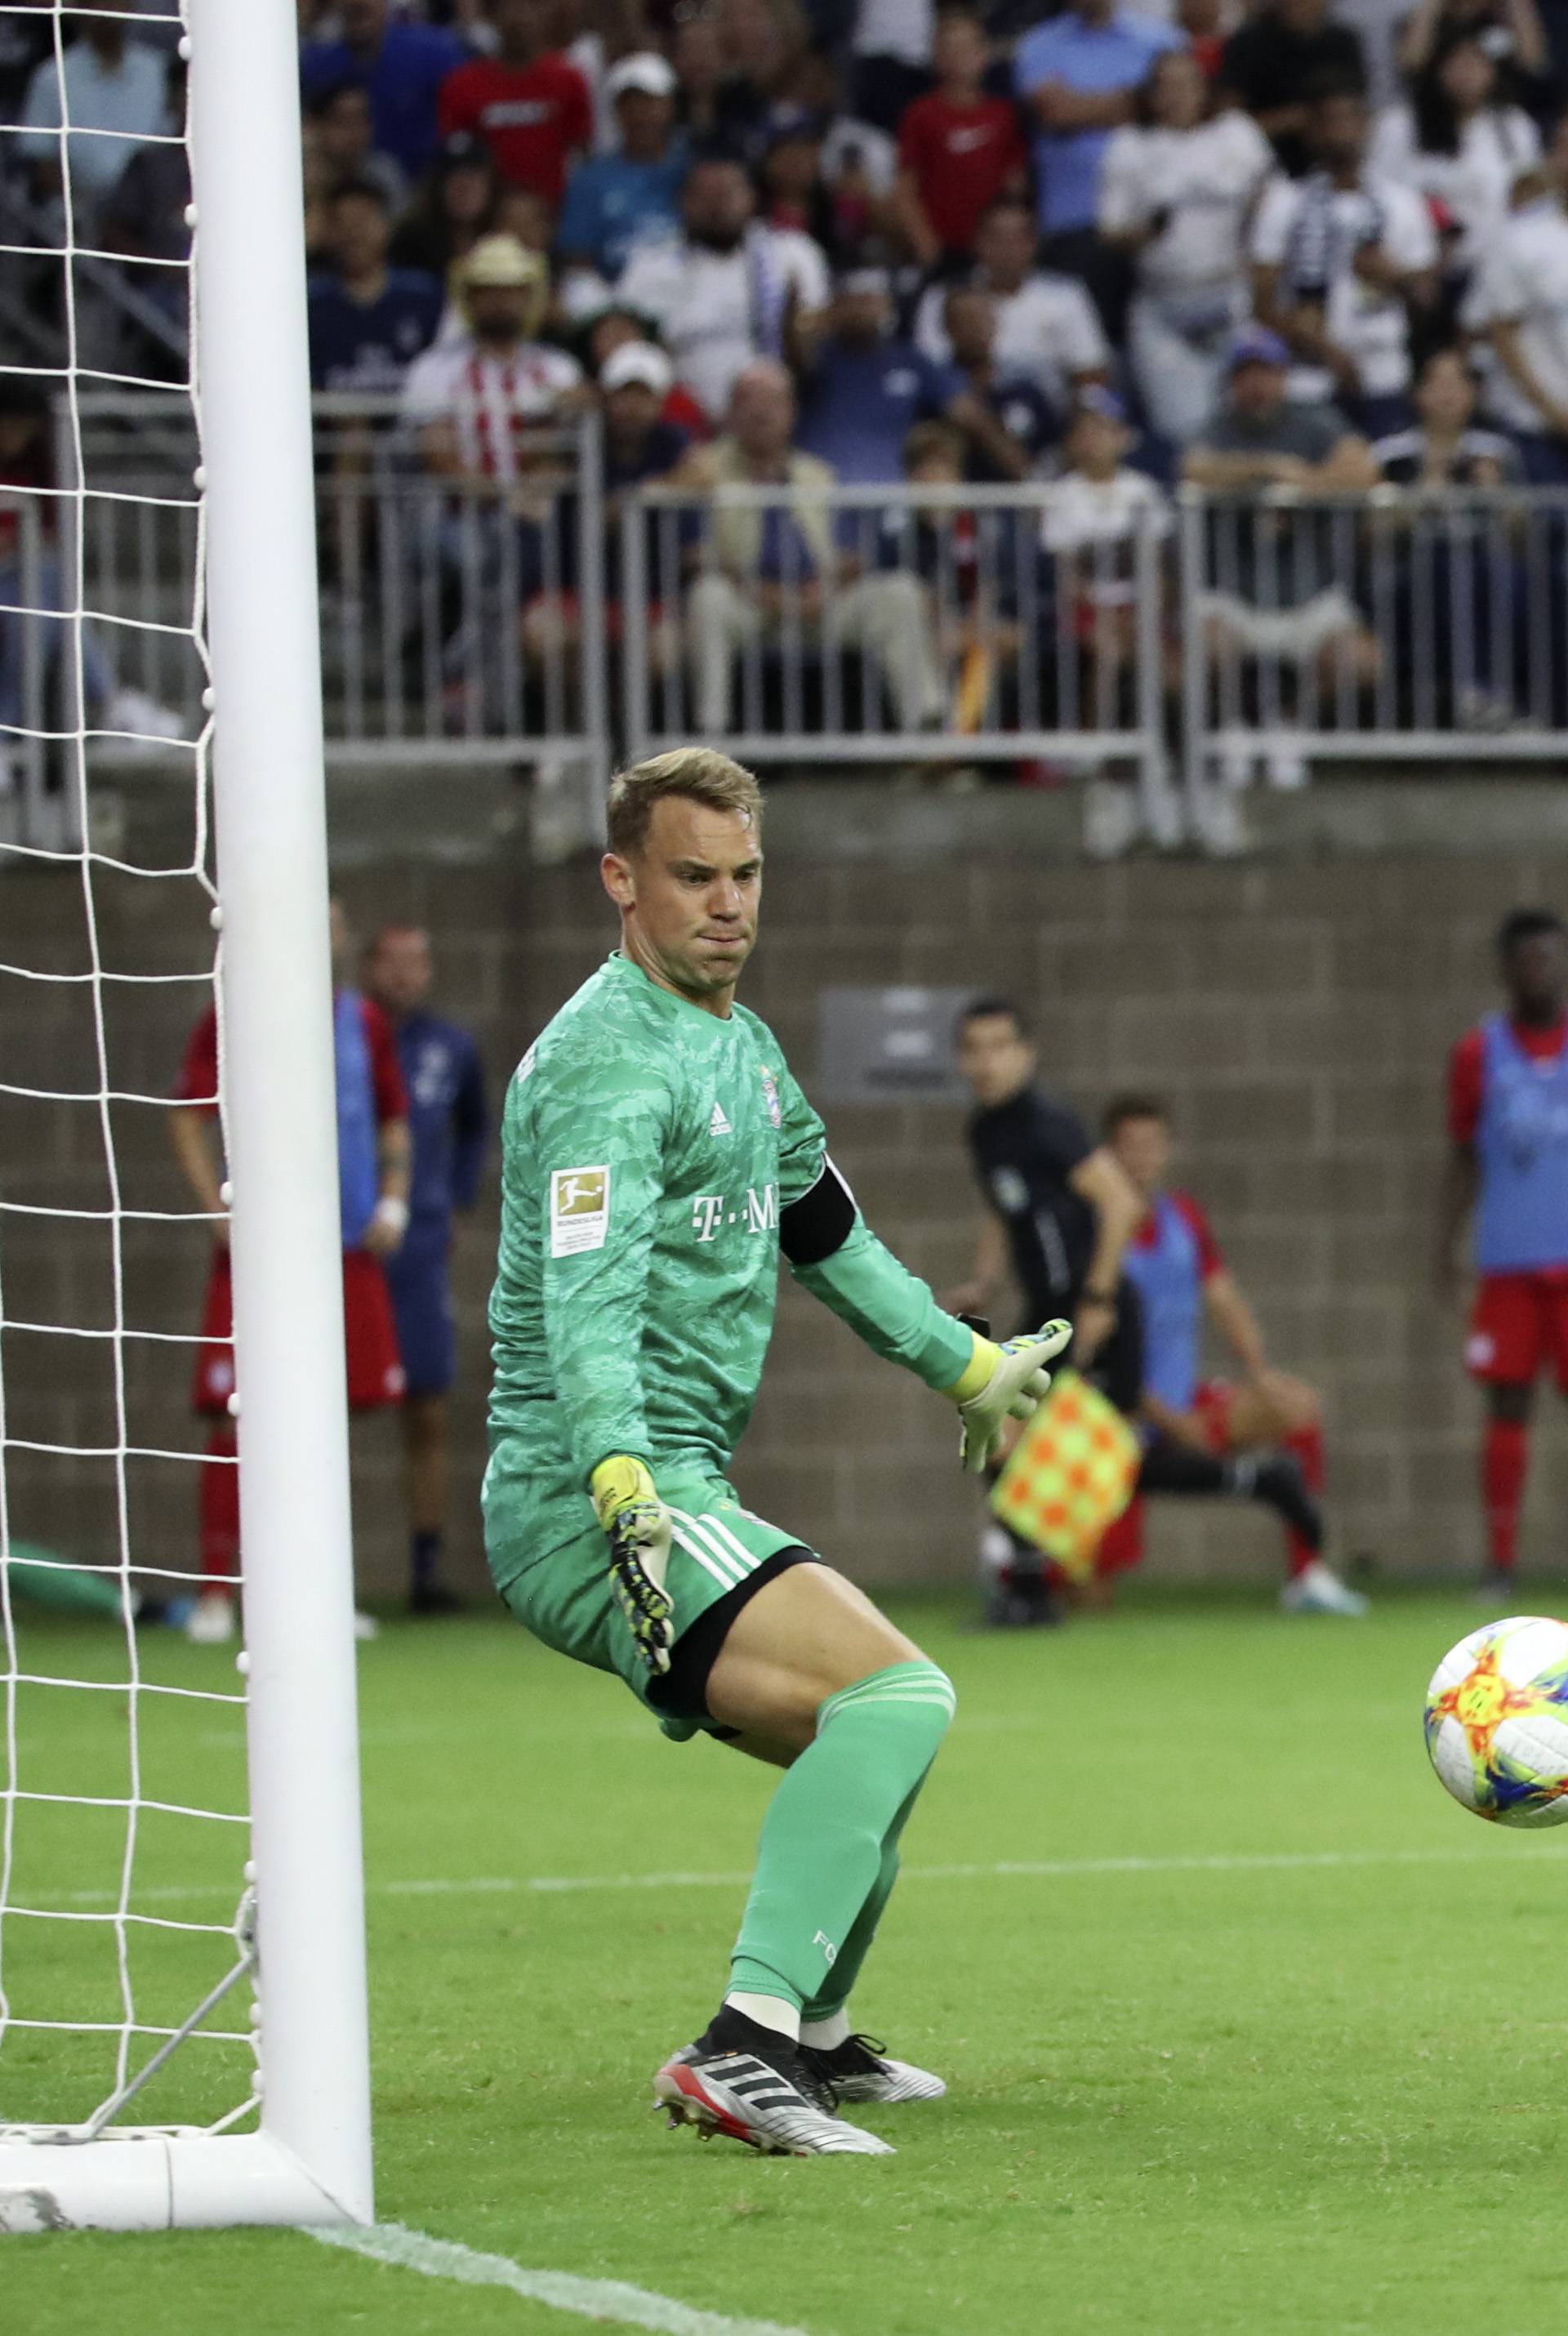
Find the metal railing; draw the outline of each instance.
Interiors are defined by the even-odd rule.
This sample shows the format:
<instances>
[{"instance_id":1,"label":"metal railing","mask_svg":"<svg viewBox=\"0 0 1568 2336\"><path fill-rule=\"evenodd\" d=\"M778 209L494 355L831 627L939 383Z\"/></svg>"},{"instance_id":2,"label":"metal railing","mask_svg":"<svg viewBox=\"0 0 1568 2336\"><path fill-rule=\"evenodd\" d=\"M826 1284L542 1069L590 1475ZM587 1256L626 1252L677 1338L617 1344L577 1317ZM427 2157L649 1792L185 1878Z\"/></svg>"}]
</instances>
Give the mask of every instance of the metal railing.
<instances>
[{"instance_id":1,"label":"metal railing","mask_svg":"<svg viewBox=\"0 0 1568 2336\"><path fill-rule=\"evenodd\" d=\"M1364 495L1302 496L1282 488L1246 496L1184 490L1181 497L1182 696L1185 765L1190 784L1270 754L1302 764L1331 759L1440 761L1474 757L1528 763L1568 757L1568 492L1524 488L1429 491L1381 486Z\"/></svg>"},{"instance_id":2,"label":"metal railing","mask_svg":"<svg viewBox=\"0 0 1568 2336\"><path fill-rule=\"evenodd\" d=\"M887 762L958 764L1045 759L1088 767L1125 760L1157 785L1164 770L1163 648L1165 591L1161 514L1143 514L1131 538L1057 556L1040 548L1049 490L1037 483L1013 487L839 487L822 496L777 488L725 486L706 496L668 486L626 497L619 517L618 608L623 643L624 731L629 754L656 751L694 735L717 737L742 760L800 763Z\"/></svg>"}]
</instances>

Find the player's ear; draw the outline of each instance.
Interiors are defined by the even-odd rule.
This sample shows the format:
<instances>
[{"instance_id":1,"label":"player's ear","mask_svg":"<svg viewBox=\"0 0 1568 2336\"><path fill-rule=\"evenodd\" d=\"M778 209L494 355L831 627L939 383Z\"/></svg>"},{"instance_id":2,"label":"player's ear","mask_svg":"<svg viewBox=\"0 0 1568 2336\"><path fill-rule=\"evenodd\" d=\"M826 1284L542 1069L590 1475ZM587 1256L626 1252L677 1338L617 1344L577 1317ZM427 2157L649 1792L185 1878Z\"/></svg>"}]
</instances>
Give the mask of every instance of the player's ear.
<instances>
[{"instance_id":1,"label":"player's ear","mask_svg":"<svg viewBox=\"0 0 1568 2336\"><path fill-rule=\"evenodd\" d=\"M602 857L600 869L601 880L608 894L619 909L628 909L635 904L635 883L630 863L615 852L607 851Z\"/></svg>"}]
</instances>

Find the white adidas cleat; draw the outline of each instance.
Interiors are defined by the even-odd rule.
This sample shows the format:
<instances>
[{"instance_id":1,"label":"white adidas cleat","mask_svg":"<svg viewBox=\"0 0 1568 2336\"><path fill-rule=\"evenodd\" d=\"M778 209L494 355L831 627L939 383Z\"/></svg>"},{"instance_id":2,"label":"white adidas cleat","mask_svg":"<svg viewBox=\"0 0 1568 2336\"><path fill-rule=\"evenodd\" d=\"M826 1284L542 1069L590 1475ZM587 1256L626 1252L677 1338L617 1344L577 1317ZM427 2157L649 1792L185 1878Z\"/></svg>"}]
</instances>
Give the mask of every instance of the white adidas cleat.
<instances>
[{"instance_id":1,"label":"white adidas cleat","mask_svg":"<svg viewBox=\"0 0 1568 2336\"><path fill-rule=\"evenodd\" d=\"M853 2033L832 2049L802 2047L802 2056L813 2070L823 2078L839 2102L886 2105L942 2098L948 2090L945 2081L934 2074L887 2056L879 2040Z\"/></svg>"},{"instance_id":2,"label":"white adidas cleat","mask_svg":"<svg viewBox=\"0 0 1568 2336\"><path fill-rule=\"evenodd\" d=\"M1279 1601L1285 1612L1330 1615L1359 1620L1369 1611L1366 1597L1349 1588L1321 1560L1315 1560L1284 1585Z\"/></svg>"},{"instance_id":3,"label":"white adidas cleat","mask_svg":"<svg viewBox=\"0 0 1568 2336\"><path fill-rule=\"evenodd\" d=\"M670 2058L654 2078L656 2105L667 2110L670 2126L691 2124L704 2140L718 2136L737 2140L763 2154L803 2156L823 2154L892 2155L891 2146L871 2133L840 2121L833 2113L833 2096L794 2043L731 2010L725 2010L698 2042Z\"/></svg>"},{"instance_id":4,"label":"white adidas cleat","mask_svg":"<svg viewBox=\"0 0 1568 2336\"><path fill-rule=\"evenodd\" d=\"M185 1624L185 1636L198 1644L219 1644L226 1642L233 1637L236 1626L233 1597L226 1593L211 1591L199 1597Z\"/></svg>"}]
</instances>

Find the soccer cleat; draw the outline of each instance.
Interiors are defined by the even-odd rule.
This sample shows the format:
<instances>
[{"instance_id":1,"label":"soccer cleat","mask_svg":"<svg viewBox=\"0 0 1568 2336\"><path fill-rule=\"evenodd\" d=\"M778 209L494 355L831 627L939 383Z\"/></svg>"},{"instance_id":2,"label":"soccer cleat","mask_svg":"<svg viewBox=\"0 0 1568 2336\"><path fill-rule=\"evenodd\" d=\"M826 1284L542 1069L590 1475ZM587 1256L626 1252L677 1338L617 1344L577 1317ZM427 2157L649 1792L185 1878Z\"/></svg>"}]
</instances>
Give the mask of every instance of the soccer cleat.
<instances>
[{"instance_id":1,"label":"soccer cleat","mask_svg":"<svg viewBox=\"0 0 1568 2336\"><path fill-rule=\"evenodd\" d=\"M465 1611L466 1601L457 1593L440 1582L427 1582L414 1585L409 1593L408 1609L410 1614L417 1618L443 1618Z\"/></svg>"},{"instance_id":2,"label":"soccer cleat","mask_svg":"<svg viewBox=\"0 0 1568 2336\"><path fill-rule=\"evenodd\" d=\"M670 2126L691 2124L704 2140L717 2136L735 2139L766 2155L893 2154L890 2146L872 2134L836 2119L834 2093L811 2065L813 2058L784 2036L729 2009L722 2010L702 2039L671 2057L654 2078L656 2104L667 2111Z\"/></svg>"},{"instance_id":3,"label":"soccer cleat","mask_svg":"<svg viewBox=\"0 0 1568 2336\"><path fill-rule=\"evenodd\" d=\"M1322 1561L1314 1560L1283 1586L1279 1602L1286 1612L1331 1615L1358 1620L1368 1612L1368 1602L1365 1597L1347 1586Z\"/></svg>"},{"instance_id":4,"label":"soccer cleat","mask_svg":"<svg viewBox=\"0 0 1568 2336\"><path fill-rule=\"evenodd\" d=\"M886 2105L940 2098L948 2092L945 2081L935 2075L886 2056L880 2040L853 2033L831 2050L802 2046L801 2056L811 2070L825 2081L837 2101Z\"/></svg>"}]
</instances>

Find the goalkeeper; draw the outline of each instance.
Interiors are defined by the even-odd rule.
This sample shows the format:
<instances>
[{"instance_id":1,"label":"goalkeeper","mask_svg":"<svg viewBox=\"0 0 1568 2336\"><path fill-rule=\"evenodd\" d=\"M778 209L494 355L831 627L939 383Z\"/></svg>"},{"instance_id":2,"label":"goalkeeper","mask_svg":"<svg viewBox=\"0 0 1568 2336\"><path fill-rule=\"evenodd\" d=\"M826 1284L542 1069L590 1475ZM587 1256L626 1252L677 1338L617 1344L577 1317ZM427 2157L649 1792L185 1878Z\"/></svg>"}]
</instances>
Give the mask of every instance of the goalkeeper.
<instances>
[{"instance_id":1,"label":"goalkeeper","mask_svg":"<svg viewBox=\"0 0 1568 2336\"><path fill-rule=\"evenodd\" d=\"M894 1882L902 1829L954 1711L950 1681L853 1586L790 1533L744 1509L724 1474L753 1407L771 1331L780 1249L797 1279L874 1348L957 1403L966 1465L981 1469L1008 1415L1032 1410L1067 1327L1000 1348L948 1314L872 1235L824 1149L823 1133L765 1026L733 1000L756 932L761 885L760 793L754 777L716 751L665 754L615 779L602 879L621 917L621 947L561 1009L521 1062L505 1103L502 1246L491 1310L495 1370L484 1505L489 1562L505 1602L540 1639L579 1661L619 1675L677 1741L702 1731L786 1771L772 1798L724 2001L700 2039L667 2059L654 2083L672 2118L774 2152L885 2154L887 2144L835 2115L839 2104L937 2098L942 2081L876 2051L851 2031L846 2005Z\"/></svg>"}]
</instances>

